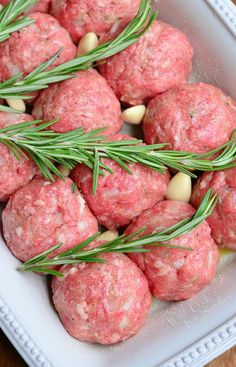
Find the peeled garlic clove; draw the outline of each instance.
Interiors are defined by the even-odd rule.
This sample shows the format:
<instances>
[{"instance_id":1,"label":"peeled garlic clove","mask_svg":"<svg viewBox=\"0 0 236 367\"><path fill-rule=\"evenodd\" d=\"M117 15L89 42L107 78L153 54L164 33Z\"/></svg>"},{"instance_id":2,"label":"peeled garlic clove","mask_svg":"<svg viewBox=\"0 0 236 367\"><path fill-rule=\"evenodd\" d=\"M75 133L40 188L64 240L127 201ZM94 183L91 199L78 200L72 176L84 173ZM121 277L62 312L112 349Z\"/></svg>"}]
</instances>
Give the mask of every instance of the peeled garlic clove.
<instances>
[{"instance_id":1,"label":"peeled garlic clove","mask_svg":"<svg viewBox=\"0 0 236 367\"><path fill-rule=\"evenodd\" d=\"M145 105L138 105L129 108L123 111L121 115L121 119L125 122L136 125L140 124L142 121L146 112L146 108Z\"/></svg>"},{"instance_id":2,"label":"peeled garlic clove","mask_svg":"<svg viewBox=\"0 0 236 367\"><path fill-rule=\"evenodd\" d=\"M85 54L95 48L99 45L98 37L97 37L96 33L92 32L89 32L83 36L80 41L78 45L77 52L77 56L80 56Z\"/></svg>"},{"instance_id":3,"label":"peeled garlic clove","mask_svg":"<svg viewBox=\"0 0 236 367\"><path fill-rule=\"evenodd\" d=\"M69 176L71 172L70 168L67 167L63 165L59 165L61 166L58 166L58 169L62 175L62 176L67 177Z\"/></svg>"},{"instance_id":4,"label":"peeled garlic clove","mask_svg":"<svg viewBox=\"0 0 236 367\"><path fill-rule=\"evenodd\" d=\"M108 242L113 240L117 238L118 236L118 232L116 231L108 231L104 232L99 236L97 238L98 241L108 241Z\"/></svg>"},{"instance_id":5,"label":"peeled garlic clove","mask_svg":"<svg viewBox=\"0 0 236 367\"><path fill-rule=\"evenodd\" d=\"M10 107L21 112L25 112L26 111L26 107L24 101L21 99L6 99L7 102L9 106Z\"/></svg>"},{"instance_id":6,"label":"peeled garlic clove","mask_svg":"<svg viewBox=\"0 0 236 367\"><path fill-rule=\"evenodd\" d=\"M179 172L172 178L167 188L166 197L166 199L170 200L174 200L186 202L189 202L191 197L192 190L192 186L191 177L181 172Z\"/></svg>"}]
</instances>

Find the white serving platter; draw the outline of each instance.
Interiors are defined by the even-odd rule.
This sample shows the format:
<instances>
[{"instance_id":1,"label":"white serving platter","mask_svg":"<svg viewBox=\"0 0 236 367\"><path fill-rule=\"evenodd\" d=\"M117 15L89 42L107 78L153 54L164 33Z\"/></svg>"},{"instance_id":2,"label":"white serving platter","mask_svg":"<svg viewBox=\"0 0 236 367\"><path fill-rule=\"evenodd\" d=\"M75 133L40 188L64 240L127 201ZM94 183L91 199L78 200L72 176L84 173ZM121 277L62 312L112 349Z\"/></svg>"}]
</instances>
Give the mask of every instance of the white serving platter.
<instances>
[{"instance_id":1,"label":"white serving platter","mask_svg":"<svg viewBox=\"0 0 236 367\"><path fill-rule=\"evenodd\" d=\"M33 274L22 274L14 271L19 263L11 254L0 237L0 255L1 259L0 274L0 326L30 367L77 367L149 367L201 367L236 343L236 255L229 255L222 257L221 265L217 275L212 284L205 289L191 300L172 304L155 302L151 310L147 323L138 335L124 342L114 346L106 347L79 342L69 336L63 328L51 304L47 283L44 278ZM215 83L236 99L236 10L229 0L159 0L153 5L159 9L159 18L164 20L178 27L187 33L195 49L195 58L193 74L193 80L199 80Z\"/></svg>"}]
</instances>

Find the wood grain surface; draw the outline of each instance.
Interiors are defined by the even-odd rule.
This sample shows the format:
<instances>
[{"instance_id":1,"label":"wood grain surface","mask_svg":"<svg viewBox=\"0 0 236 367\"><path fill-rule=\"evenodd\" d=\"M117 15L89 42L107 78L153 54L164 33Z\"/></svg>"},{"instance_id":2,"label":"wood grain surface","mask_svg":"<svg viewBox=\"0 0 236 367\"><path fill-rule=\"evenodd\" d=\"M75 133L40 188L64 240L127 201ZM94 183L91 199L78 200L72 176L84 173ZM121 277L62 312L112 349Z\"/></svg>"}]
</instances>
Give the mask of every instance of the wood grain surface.
<instances>
[{"instance_id":1,"label":"wood grain surface","mask_svg":"<svg viewBox=\"0 0 236 367\"><path fill-rule=\"evenodd\" d=\"M0 331L0 367L27 367L27 365L20 356L5 336L1 330ZM218 358L207 365L206 367L236 367L236 346ZM236 4L236 0L232 1Z\"/></svg>"}]
</instances>

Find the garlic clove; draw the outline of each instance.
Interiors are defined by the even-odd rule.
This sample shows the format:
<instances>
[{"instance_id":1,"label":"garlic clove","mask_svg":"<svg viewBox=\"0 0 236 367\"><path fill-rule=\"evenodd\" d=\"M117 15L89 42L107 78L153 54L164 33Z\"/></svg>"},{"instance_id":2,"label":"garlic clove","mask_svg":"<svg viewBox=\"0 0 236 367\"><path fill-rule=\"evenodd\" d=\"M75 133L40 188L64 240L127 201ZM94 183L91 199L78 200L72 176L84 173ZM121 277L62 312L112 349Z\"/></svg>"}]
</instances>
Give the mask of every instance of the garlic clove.
<instances>
[{"instance_id":1,"label":"garlic clove","mask_svg":"<svg viewBox=\"0 0 236 367\"><path fill-rule=\"evenodd\" d=\"M25 112L26 111L26 107L24 101L21 99L6 99L7 102L9 106L10 107L21 112Z\"/></svg>"},{"instance_id":2,"label":"garlic clove","mask_svg":"<svg viewBox=\"0 0 236 367\"><path fill-rule=\"evenodd\" d=\"M97 37L96 33L92 32L89 32L83 36L80 40L77 50L77 56L80 56L85 54L95 48L99 45L98 37Z\"/></svg>"},{"instance_id":3,"label":"garlic clove","mask_svg":"<svg viewBox=\"0 0 236 367\"><path fill-rule=\"evenodd\" d=\"M71 172L70 168L67 167L63 165L59 165L61 166L58 166L58 169L63 176L65 177L69 177Z\"/></svg>"},{"instance_id":4,"label":"garlic clove","mask_svg":"<svg viewBox=\"0 0 236 367\"><path fill-rule=\"evenodd\" d=\"M172 178L167 188L166 197L166 199L171 200L183 201L184 202L189 202L191 198L192 190L192 186L191 177L181 172L179 172Z\"/></svg>"},{"instance_id":5,"label":"garlic clove","mask_svg":"<svg viewBox=\"0 0 236 367\"><path fill-rule=\"evenodd\" d=\"M108 241L108 242L113 240L117 238L118 236L118 232L116 231L108 231L104 232L99 236L97 238L98 241Z\"/></svg>"},{"instance_id":6,"label":"garlic clove","mask_svg":"<svg viewBox=\"0 0 236 367\"><path fill-rule=\"evenodd\" d=\"M143 119L146 112L146 108L145 105L139 105L128 108L121 113L121 119L125 122L135 125L137 125L141 123Z\"/></svg>"}]
</instances>

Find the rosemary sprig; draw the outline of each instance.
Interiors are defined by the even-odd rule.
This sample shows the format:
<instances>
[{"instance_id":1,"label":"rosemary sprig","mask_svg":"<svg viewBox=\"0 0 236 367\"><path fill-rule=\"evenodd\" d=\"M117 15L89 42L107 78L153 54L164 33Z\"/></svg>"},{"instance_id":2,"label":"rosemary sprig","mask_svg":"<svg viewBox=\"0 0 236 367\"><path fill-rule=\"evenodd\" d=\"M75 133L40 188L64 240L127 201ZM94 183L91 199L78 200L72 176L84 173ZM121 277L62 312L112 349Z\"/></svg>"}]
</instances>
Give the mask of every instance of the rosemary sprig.
<instances>
[{"instance_id":1,"label":"rosemary sprig","mask_svg":"<svg viewBox=\"0 0 236 367\"><path fill-rule=\"evenodd\" d=\"M0 10L0 42L2 42L9 38L11 33L15 32L35 22L34 21L34 20L24 16L19 19L16 18L20 15L27 9L31 6L37 3L38 0L12 0Z\"/></svg>"},{"instance_id":2,"label":"rosemary sprig","mask_svg":"<svg viewBox=\"0 0 236 367\"><path fill-rule=\"evenodd\" d=\"M40 120L33 121L21 123L0 129L0 143L6 145L18 159L27 154L31 157L38 166L45 177L53 181L53 177L52 173L63 179L63 177L56 167L55 163L62 164L71 169L78 163L83 163L93 170L93 193L95 193L97 187L99 175L105 175L105 171L112 173L111 169L104 163L104 158L109 158L117 162L123 169L132 175L132 167L128 167L127 163L139 163L155 170L163 174L168 167L185 173L195 178L198 176L191 170L210 171L214 171L226 169L236 166L236 146L235 133L233 133L232 138L225 144L205 154L199 154L179 151L163 150L166 144L145 145L141 145L142 141L137 139L113 141L107 141L107 136L101 135L104 129L97 129L87 133L81 128L65 133L58 133L51 130L44 130L56 122L56 120L40 124ZM214 156L215 153L220 153L217 157L210 160L206 158Z\"/></svg>"},{"instance_id":3,"label":"rosemary sprig","mask_svg":"<svg viewBox=\"0 0 236 367\"><path fill-rule=\"evenodd\" d=\"M33 97L28 96L27 93L47 88L49 84L62 81L73 77L75 72L87 69L91 67L91 63L100 61L121 51L133 44L144 34L151 25L157 15L157 13L153 11L149 0L142 0L140 6L139 10L136 16L126 28L113 40L100 45L86 54L69 61L63 64L48 70L48 66L50 66L58 56L62 50L61 50L49 60L41 65L25 77L21 73L0 84L0 98L17 98L28 99Z\"/></svg>"},{"instance_id":4,"label":"rosemary sprig","mask_svg":"<svg viewBox=\"0 0 236 367\"><path fill-rule=\"evenodd\" d=\"M37 272L59 276L63 276L64 275L50 267L68 264L77 264L83 262L103 262L99 255L112 252L129 253L147 252L150 250L139 246L145 246L149 245L188 250L192 249L168 244L168 241L187 233L194 229L200 224L212 213L217 201L217 194L213 195L211 190L209 190L204 197L198 209L192 217L183 220L168 228L168 229L145 236L140 236L144 229L142 229L128 236L123 235L115 239L90 250L86 250L86 246L92 243L98 237L100 233L95 234L80 244L69 250L51 258L48 256L53 254L54 251L61 247L62 243L57 244L46 251L27 261L17 268L18 270L28 272Z\"/></svg>"}]
</instances>

